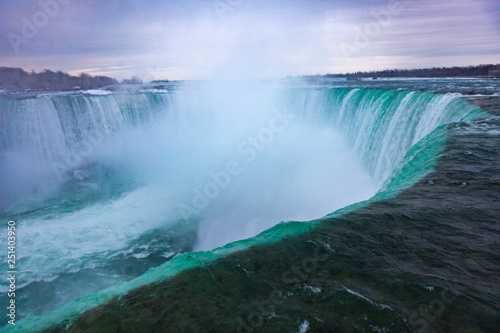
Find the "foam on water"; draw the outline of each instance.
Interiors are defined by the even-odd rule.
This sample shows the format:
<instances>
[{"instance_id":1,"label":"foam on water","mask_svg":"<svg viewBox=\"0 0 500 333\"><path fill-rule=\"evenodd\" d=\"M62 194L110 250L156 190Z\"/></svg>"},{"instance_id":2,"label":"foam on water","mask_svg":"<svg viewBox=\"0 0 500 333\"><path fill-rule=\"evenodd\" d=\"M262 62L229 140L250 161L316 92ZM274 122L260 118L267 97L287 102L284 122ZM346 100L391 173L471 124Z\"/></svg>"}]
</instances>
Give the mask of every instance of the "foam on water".
<instances>
[{"instance_id":1,"label":"foam on water","mask_svg":"<svg viewBox=\"0 0 500 333\"><path fill-rule=\"evenodd\" d=\"M38 216L20 221L18 229L18 243L24 245L19 247L17 258L22 271L18 287L34 281L51 280L58 274L77 271L87 267L96 267L104 263L106 258L112 253L127 246L146 231L164 226L171 221L173 207L166 205L168 193L161 189L150 186L137 189L114 201L95 204L74 212L57 216ZM2 293L6 287L2 285Z\"/></svg>"},{"instance_id":2,"label":"foam on water","mask_svg":"<svg viewBox=\"0 0 500 333\"><path fill-rule=\"evenodd\" d=\"M463 102L458 94L440 95L403 91L314 87L291 88L269 85L187 84L170 90L120 93L98 96L69 95L31 99L1 99L2 113L0 120L0 152L3 160L1 178L2 194L10 203L4 214L16 213L19 227L19 261L24 273L19 275L21 286L37 281L51 281L61 274L104 265L109 256L117 252L147 261L147 252L137 253L129 249L148 245L137 242L140 236L152 231L178 227L178 221L198 223L195 250L209 250L225 245L220 249L189 256L180 256L133 281L90 296L32 323L46 323L83 310L139 285L167 277L183 269L245 247L307 230L307 224L288 224L268 229L282 221L305 221L319 218L351 204L369 199L381 188L391 193L412 184L430 168L425 164L433 159L437 150L428 147L443 143L433 131L444 124L475 118L481 113L476 108ZM19 197L33 196L34 188L39 201L20 201ZM68 193L82 193L76 201L67 202ZM104 188L113 188L105 200L98 197ZM228 243L254 236L266 230L260 237L232 244ZM54 168L54 163L62 164L65 170ZM22 178L26 182L22 187L15 186ZM72 291L58 289L62 294Z\"/></svg>"}]
</instances>

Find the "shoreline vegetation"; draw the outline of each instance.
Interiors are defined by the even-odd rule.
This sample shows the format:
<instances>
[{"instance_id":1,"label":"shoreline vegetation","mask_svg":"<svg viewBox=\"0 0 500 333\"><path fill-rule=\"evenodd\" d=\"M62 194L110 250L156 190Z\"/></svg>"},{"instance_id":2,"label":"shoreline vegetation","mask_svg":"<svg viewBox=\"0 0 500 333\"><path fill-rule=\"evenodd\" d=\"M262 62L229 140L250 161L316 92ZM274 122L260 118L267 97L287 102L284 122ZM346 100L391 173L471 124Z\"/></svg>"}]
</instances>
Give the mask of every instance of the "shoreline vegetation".
<instances>
[{"instance_id":1,"label":"shoreline vegetation","mask_svg":"<svg viewBox=\"0 0 500 333\"><path fill-rule=\"evenodd\" d=\"M28 72L20 68L4 67L0 67L0 92L57 91L66 91L86 89L96 89L110 86L142 84L142 80L135 76L129 79L124 79L121 82L113 78L105 76L92 76L83 72L78 76L73 76L67 73L60 71L55 72L47 69L40 72L36 72L32 70ZM500 78L500 65L488 64L484 65L461 67L441 67L418 69L395 69L379 71L360 72L340 74L310 75L297 76L300 78L344 78L349 81L355 81L364 78L370 78L374 79L381 78L480 78L491 79ZM168 80L152 81L153 82L168 82Z\"/></svg>"},{"instance_id":2,"label":"shoreline vegetation","mask_svg":"<svg viewBox=\"0 0 500 333\"><path fill-rule=\"evenodd\" d=\"M85 89L93 89L124 84L142 84L142 81L136 77L119 81L113 78L105 76L92 76L83 72L78 76L73 76L67 73L60 71L55 72L47 69L37 73L33 70L28 72L20 68L0 67L0 89L10 92L27 91L65 91Z\"/></svg>"},{"instance_id":3,"label":"shoreline vegetation","mask_svg":"<svg viewBox=\"0 0 500 333\"><path fill-rule=\"evenodd\" d=\"M500 78L500 64L495 65L491 64L484 65L459 67L440 67L417 69L394 69L378 71L359 72L342 74L335 74L317 75L313 76L309 75L302 76L302 77L313 78L343 78L350 79L373 78Z\"/></svg>"}]
</instances>

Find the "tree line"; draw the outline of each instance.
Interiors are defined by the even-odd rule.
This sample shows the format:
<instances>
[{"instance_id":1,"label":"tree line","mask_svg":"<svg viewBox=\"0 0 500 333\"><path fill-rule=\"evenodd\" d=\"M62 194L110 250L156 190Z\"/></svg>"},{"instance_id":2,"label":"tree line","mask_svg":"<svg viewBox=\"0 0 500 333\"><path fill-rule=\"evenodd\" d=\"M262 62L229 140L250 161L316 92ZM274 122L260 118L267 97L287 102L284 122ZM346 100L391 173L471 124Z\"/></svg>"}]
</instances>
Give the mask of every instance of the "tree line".
<instances>
[{"instance_id":1,"label":"tree line","mask_svg":"<svg viewBox=\"0 0 500 333\"><path fill-rule=\"evenodd\" d=\"M116 79L105 76L92 76L83 72L78 76L73 76L60 71L55 72L47 69L37 73L33 70L29 73L20 68L0 67L0 88L8 90L62 90L85 89L91 89L120 84ZM121 84L138 84L143 83L136 76L128 80L123 80Z\"/></svg>"},{"instance_id":2,"label":"tree line","mask_svg":"<svg viewBox=\"0 0 500 333\"><path fill-rule=\"evenodd\" d=\"M342 77L353 78L378 77L384 78L387 77L409 77L428 78L451 77L485 77L492 76L491 73L495 72L499 65L485 64L485 65L458 67L439 67L419 69L395 69L378 71L358 72L342 74L328 74L321 76L328 78Z\"/></svg>"}]
</instances>

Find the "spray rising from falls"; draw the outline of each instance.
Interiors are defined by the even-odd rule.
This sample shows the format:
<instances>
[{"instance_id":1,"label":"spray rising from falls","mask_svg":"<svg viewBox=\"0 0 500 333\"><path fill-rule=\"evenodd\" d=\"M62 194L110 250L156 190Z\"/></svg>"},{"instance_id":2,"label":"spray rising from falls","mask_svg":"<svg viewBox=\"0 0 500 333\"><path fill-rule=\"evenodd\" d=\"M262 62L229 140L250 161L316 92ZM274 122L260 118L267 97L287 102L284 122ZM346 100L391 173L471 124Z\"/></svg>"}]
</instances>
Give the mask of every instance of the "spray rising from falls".
<instances>
[{"instance_id":1,"label":"spray rising from falls","mask_svg":"<svg viewBox=\"0 0 500 333\"><path fill-rule=\"evenodd\" d=\"M401 163L410 148L441 125L474 117L476 110L455 95L437 95L413 92L316 87L239 86L188 84L168 86L168 90L148 90L92 96L82 94L48 95L37 98L2 98L0 119L1 191L4 214L19 216L19 242L25 244L18 255L26 270L19 284L27 288L36 281L52 284L62 298L53 302L52 308L89 293L91 289L60 288L65 278L88 279L88 270L112 271L118 276L115 281L101 281L97 288L101 289L124 279L123 274L113 270L132 258L153 267L180 251L209 250L235 240L251 237L281 221L319 218L350 204L371 198L402 167ZM26 316L49 311L51 306L34 310Z\"/></svg>"},{"instance_id":2,"label":"spray rising from falls","mask_svg":"<svg viewBox=\"0 0 500 333\"><path fill-rule=\"evenodd\" d=\"M104 138L153 121L157 112L167 109L170 95L166 94L150 94L118 94L111 96L90 96L86 95L68 96L44 96L37 98L4 98L1 102L0 127L1 131L0 148L3 160L4 174L3 180L2 202L6 203L35 193L48 191L58 184L55 180L66 181L68 176L65 172L80 165L92 152L93 148L101 144Z\"/></svg>"}]
</instances>

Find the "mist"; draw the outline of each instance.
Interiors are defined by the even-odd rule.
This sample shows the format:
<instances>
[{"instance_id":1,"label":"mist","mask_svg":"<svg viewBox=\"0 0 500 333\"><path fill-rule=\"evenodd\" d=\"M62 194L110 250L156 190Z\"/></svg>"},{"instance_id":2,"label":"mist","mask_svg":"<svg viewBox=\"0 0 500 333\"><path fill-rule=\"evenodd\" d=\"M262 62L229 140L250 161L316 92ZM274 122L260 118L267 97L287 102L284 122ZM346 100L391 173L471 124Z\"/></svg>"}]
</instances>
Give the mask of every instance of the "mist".
<instances>
[{"instance_id":1,"label":"mist","mask_svg":"<svg viewBox=\"0 0 500 333\"><path fill-rule=\"evenodd\" d=\"M195 218L200 220L196 250L209 250L230 242L251 237L283 221L304 221L319 218L351 203L366 199L374 195L379 185L371 177L358 156L353 153L347 140L331 126L323 125L317 121L304 119L288 110L283 88L254 82L250 83L228 84L228 82L185 84L177 95L173 108L167 112L165 118L146 127L121 134L100 148L93 158L94 162L112 167L120 173L120 177L132 179L146 187L154 188L153 195L159 190L167 194L164 207L176 212L179 219L189 220Z\"/></svg>"}]
</instances>

